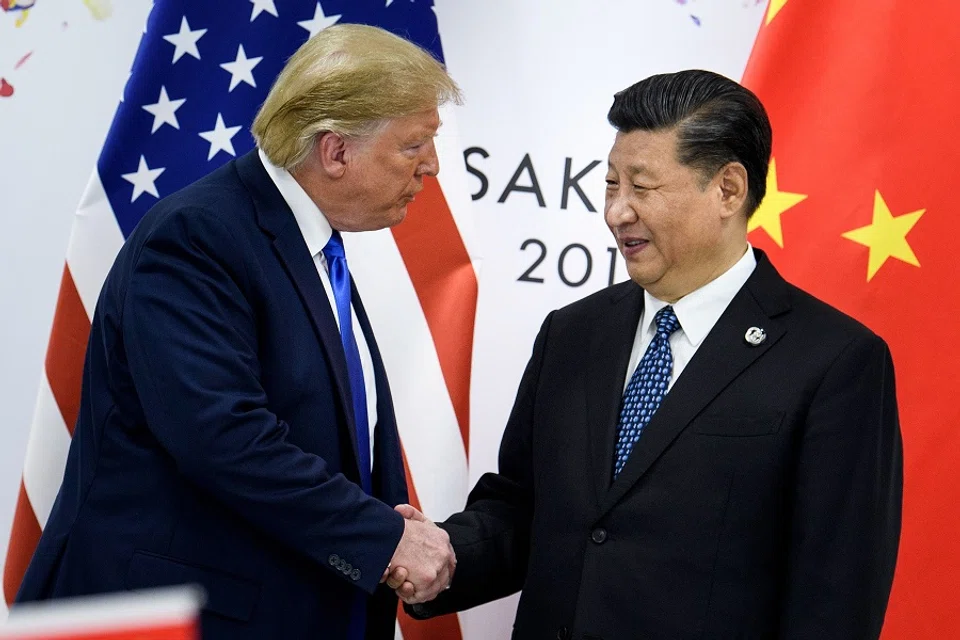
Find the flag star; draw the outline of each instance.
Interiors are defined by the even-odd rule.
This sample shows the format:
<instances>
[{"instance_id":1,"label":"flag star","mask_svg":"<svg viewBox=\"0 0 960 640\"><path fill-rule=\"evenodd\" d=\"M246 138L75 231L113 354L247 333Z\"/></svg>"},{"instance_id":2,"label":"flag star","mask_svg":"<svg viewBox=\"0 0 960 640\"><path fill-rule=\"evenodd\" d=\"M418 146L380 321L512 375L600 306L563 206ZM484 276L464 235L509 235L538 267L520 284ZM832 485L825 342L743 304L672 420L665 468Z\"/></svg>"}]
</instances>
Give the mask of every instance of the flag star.
<instances>
[{"instance_id":1,"label":"flag star","mask_svg":"<svg viewBox=\"0 0 960 640\"><path fill-rule=\"evenodd\" d=\"M154 116L151 133L156 132L163 124L167 124L179 130L179 123L175 112L185 103L186 99L170 100L166 91L165 87L161 87L159 98L157 103L142 106L143 109Z\"/></svg>"},{"instance_id":2,"label":"flag star","mask_svg":"<svg viewBox=\"0 0 960 640\"><path fill-rule=\"evenodd\" d=\"M134 185L131 203L137 200L138 197L144 193L148 193L158 198L159 195L155 185L155 181L165 170L165 168L150 169L147 164L143 155L140 156L138 171L132 173L122 174L122 178Z\"/></svg>"},{"instance_id":3,"label":"flag star","mask_svg":"<svg viewBox=\"0 0 960 640\"><path fill-rule=\"evenodd\" d=\"M231 74L231 79L228 92L232 91L240 82L244 82L256 88L256 83L252 74L253 68L257 66L261 61L263 57L247 58L242 43L238 48L237 56L235 61L221 64L220 66Z\"/></svg>"},{"instance_id":4,"label":"flag star","mask_svg":"<svg viewBox=\"0 0 960 640\"><path fill-rule=\"evenodd\" d=\"M905 237L924 213L924 209L894 217L880 194L877 190L875 196L872 224L844 233L842 237L869 247L867 280L868 282L891 256L919 268L920 263Z\"/></svg>"},{"instance_id":5,"label":"flag star","mask_svg":"<svg viewBox=\"0 0 960 640\"><path fill-rule=\"evenodd\" d=\"M311 20L299 21L298 25L307 30L311 38L324 29L336 23L341 17L341 15L329 16L328 18L324 13L320 3L318 0L314 16Z\"/></svg>"},{"instance_id":6,"label":"flag star","mask_svg":"<svg viewBox=\"0 0 960 640\"><path fill-rule=\"evenodd\" d=\"M778 184L776 165L776 160L771 158L767 178L766 194L760 206L748 220L748 233L758 228L762 228L780 248L784 248L781 221L781 215L798 203L806 199L807 195L780 191Z\"/></svg>"},{"instance_id":7,"label":"flag star","mask_svg":"<svg viewBox=\"0 0 960 640\"><path fill-rule=\"evenodd\" d=\"M189 54L199 60L201 57L198 50L197 45L198 40L207 32L207 29L191 30L185 15L182 19L179 33L163 36L163 39L175 45L175 50L172 63L176 63L184 54Z\"/></svg>"},{"instance_id":8,"label":"flag star","mask_svg":"<svg viewBox=\"0 0 960 640\"><path fill-rule=\"evenodd\" d=\"M208 155L208 161L212 159L220 150L228 153L233 156L237 156L232 143L232 139L242 127L240 126L226 127L221 114L219 112L214 129L209 131L199 133L200 136L211 144Z\"/></svg>"},{"instance_id":9,"label":"flag star","mask_svg":"<svg viewBox=\"0 0 960 640\"><path fill-rule=\"evenodd\" d=\"M771 0L767 12L765 19L765 25L769 25L779 12L785 5L787 2L787 0Z\"/></svg>"},{"instance_id":10,"label":"flag star","mask_svg":"<svg viewBox=\"0 0 960 640\"><path fill-rule=\"evenodd\" d=\"M278 18L278 13L275 4L275 0L250 0L253 6L250 22L253 22L262 12L266 12Z\"/></svg>"}]
</instances>

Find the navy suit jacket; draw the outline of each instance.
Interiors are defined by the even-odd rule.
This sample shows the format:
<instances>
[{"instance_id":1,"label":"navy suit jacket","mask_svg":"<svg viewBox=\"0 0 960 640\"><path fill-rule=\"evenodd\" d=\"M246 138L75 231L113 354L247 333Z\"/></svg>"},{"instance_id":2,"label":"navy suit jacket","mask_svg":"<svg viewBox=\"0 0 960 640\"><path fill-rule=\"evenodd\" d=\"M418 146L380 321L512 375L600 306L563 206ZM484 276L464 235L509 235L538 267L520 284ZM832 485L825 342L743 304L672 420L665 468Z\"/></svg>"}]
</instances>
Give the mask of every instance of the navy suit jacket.
<instances>
[{"instance_id":1,"label":"navy suit jacket","mask_svg":"<svg viewBox=\"0 0 960 640\"><path fill-rule=\"evenodd\" d=\"M373 498L362 492L346 365L334 315L294 216L253 151L155 205L129 237L105 282L93 319L84 369L81 406L60 492L18 595L18 602L185 583L201 584L209 596L202 617L204 638L345 638L351 602L360 591L368 593L368 638L393 638L397 599L379 580L403 533L403 520L391 507L408 499L393 406L383 366L366 314L354 289L354 304L374 361L378 397Z\"/></svg>"}]
</instances>

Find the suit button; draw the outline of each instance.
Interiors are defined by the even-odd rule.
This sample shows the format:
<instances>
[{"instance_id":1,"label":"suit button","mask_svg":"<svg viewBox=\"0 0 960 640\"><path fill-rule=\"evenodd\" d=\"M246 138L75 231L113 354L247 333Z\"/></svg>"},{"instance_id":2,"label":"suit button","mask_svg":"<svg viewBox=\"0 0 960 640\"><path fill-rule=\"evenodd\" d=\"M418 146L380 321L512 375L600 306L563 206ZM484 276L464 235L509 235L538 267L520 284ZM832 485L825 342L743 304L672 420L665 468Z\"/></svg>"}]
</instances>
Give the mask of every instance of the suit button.
<instances>
[{"instance_id":1,"label":"suit button","mask_svg":"<svg viewBox=\"0 0 960 640\"><path fill-rule=\"evenodd\" d=\"M361 571L358 569L353 569L352 573L350 574L350 578L354 581L359 581L361 577Z\"/></svg>"},{"instance_id":2,"label":"suit button","mask_svg":"<svg viewBox=\"0 0 960 640\"><path fill-rule=\"evenodd\" d=\"M597 528L592 531L591 535L591 539L594 543L598 544L602 544L606 541L607 537L607 531L603 528Z\"/></svg>"},{"instance_id":3,"label":"suit button","mask_svg":"<svg viewBox=\"0 0 960 640\"><path fill-rule=\"evenodd\" d=\"M335 554L331 554L328 559L329 564L334 567L338 567L340 560L339 556Z\"/></svg>"},{"instance_id":4,"label":"suit button","mask_svg":"<svg viewBox=\"0 0 960 640\"><path fill-rule=\"evenodd\" d=\"M567 627L561 627L557 632L557 640L569 640L570 636L569 631Z\"/></svg>"},{"instance_id":5,"label":"suit button","mask_svg":"<svg viewBox=\"0 0 960 640\"><path fill-rule=\"evenodd\" d=\"M352 565L349 563L345 563L341 570L345 574L350 574L353 569Z\"/></svg>"}]
</instances>

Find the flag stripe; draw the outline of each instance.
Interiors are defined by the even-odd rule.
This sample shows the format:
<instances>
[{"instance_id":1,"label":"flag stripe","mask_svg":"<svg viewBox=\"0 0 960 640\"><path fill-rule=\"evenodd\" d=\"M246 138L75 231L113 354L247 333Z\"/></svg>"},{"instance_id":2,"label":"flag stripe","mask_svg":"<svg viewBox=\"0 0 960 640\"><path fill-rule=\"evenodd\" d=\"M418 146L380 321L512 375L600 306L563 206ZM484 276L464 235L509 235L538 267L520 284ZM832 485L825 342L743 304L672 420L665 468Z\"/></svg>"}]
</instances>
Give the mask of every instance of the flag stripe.
<instances>
[{"instance_id":1,"label":"flag stripe","mask_svg":"<svg viewBox=\"0 0 960 640\"><path fill-rule=\"evenodd\" d=\"M8 606L12 605L27 568L29 561L40 538L41 530L29 501L23 482L21 482L13 523L12 532L3 573L3 583L4 599Z\"/></svg>"},{"instance_id":2,"label":"flag stripe","mask_svg":"<svg viewBox=\"0 0 960 640\"><path fill-rule=\"evenodd\" d=\"M412 281L405 273L404 263L392 233L385 231L350 234L345 238L348 254L353 256L351 271L363 298L368 301L367 308L390 381L399 434L405 448L412 477L419 479L418 492L424 512L433 519L442 519L462 508L468 488L467 458L456 416L447 389L428 324ZM389 299L390 305L370 303Z\"/></svg>"},{"instance_id":3,"label":"flag stripe","mask_svg":"<svg viewBox=\"0 0 960 640\"><path fill-rule=\"evenodd\" d=\"M462 636L458 617L454 614L445 615L425 621L419 621L412 619L404 610L401 602L398 606L398 622L402 631L404 640L461 640ZM401 450L407 481L410 505L422 512L421 506L407 459L405 447L401 446Z\"/></svg>"},{"instance_id":4,"label":"flag stripe","mask_svg":"<svg viewBox=\"0 0 960 640\"><path fill-rule=\"evenodd\" d=\"M37 521L42 528L46 525L61 483L71 439L50 386L47 382L47 378L43 376L38 393L30 435L28 442L23 473L23 482Z\"/></svg>"},{"instance_id":5,"label":"flag stripe","mask_svg":"<svg viewBox=\"0 0 960 640\"><path fill-rule=\"evenodd\" d=\"M441 168L438 179L451 215L459 231L460 238L472 260L477 258L480 253L474 226L473 188L468 183L469 174L464 170L464 160L456 107L448 104L440 108L440 115L443 124L434 140Z\"/></svg>"},{"instance_id":6,"label":"flag stripe","mask_svg":"<svg viewBox=\"0 0 960 640\"><path fill-rule=\"evenodd\" d=\"M79 409L84 358L89 332L91 326L73 279L68 265L65 264L45 363L47 376L54 397L68 431L72 437Z\"/></svg>"},{"instance_id":7,"label":"flag stripe","mask_svg":"<svg viewBox=\"0 0 960 640\"><path fill-rule=\"evenodd\" d=\"M409 205L409 215L404 223L392 229L394 237L423 309L433 340L460 429L465 452L469 455L469 400L472 348L477 299L477 279L468 254L439 184L435 178L427 177L417 200Z\"/></svg>"},{"instance_id":8,"label":"flag stripe","mask_svg":"<svg viewBox=\"0 0 960 640\"><path fill-rule=\"evenodd\" d=\"M75 216L67 253L67 260L74 282L88 318L92 317L101 288L116 256L122 246L124 239L106 195L99 175L94 171L87 185Z\"/></svg>"},{"instance_id":9,"label":"flag stripe","mask_svg":"<svg viewBox=\"0 0 960 640\"><path fill-rule=\"evenodd\" d=\"M414 620L401 607L398 613L398 619L403 635L404 640L461 640L462 636L459 620L456 614L449 614L423 621Z\"/></svg>"}]
</instances>

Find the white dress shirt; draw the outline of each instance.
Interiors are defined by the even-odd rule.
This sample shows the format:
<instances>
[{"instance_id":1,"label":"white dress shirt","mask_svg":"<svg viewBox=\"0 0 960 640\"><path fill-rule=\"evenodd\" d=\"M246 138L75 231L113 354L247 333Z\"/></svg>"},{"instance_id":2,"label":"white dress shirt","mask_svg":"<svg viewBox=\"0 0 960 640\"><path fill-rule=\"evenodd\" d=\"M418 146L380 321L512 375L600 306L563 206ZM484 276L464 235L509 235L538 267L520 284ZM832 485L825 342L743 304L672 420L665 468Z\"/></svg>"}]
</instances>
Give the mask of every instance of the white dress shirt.
<instances>
[{"instance_id":1,"label":"white dress shirt","mask_svg":"<svg viewBox=\"0 0 960 640\"><path fill-rule=\"evenodd\" d=\"M342 319L338 316L336 303L330 280L328 266L322 251L330 239L333 231L327 219L289 172L273 165L267 158L262 150L258 150L259 157L266 171L293 213L301 233L312 256L339 330ZM355 311L351 303L351 320L359 351L365 387L368 418L371 466L373 462L374 436L377 419L377 397L373 363L368 344L358 321Z\"/></svg>"},{"instance_id":2,"label":"white dress shirt","mask_svg":"<svg viewBox=\"0 0 960 640\"><path fill-rule=\"evenodd\" d=\"M757 265L752 248L748 243L746 254L723 274L707 284L685 296L672 305L681 327L670 336L669 342L673 358L673 370L668 389L672 387L701 344L737 293L745 283ZM655 314L669 304L644 291L644 305L633 346L624 384L624 391L648 346L656 334Z\"/></svg>"}]
</instances>

